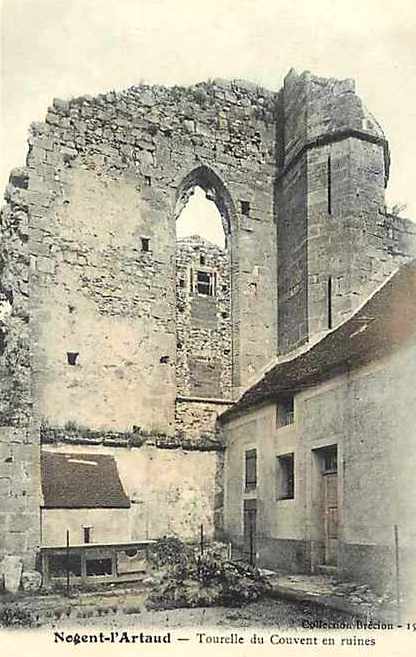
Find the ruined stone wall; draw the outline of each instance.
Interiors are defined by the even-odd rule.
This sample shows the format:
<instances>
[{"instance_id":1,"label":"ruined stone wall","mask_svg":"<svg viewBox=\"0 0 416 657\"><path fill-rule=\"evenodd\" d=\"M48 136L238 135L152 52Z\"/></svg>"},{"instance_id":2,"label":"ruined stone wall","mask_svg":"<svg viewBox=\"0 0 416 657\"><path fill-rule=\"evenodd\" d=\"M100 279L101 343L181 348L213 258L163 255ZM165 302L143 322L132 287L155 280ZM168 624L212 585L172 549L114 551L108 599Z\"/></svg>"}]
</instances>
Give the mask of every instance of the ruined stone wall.
<instances>
[{"instance_id":1,"label":"ruined stone wall","mask_svg":"<svg viewBox=\"0 0 416 657\"><path fill-rule=\"evenodd\" d=\"M54 102L44 122L32 125L26 168L12 175L2 219L3 310L0 401L2 418L0 486L1 494L1 553L21 554L33 564L39 537L39 425L58 431L75 430L87 444L93 431L129 432L140 426L156 437L155 452L162 463L165 449L200 441L201 471L208 472L206 448L220 447L212 435L213 411L201 411L211 428L209 438L204 435L205 418L197 432L182 430L192 424L193 409L185 402L175 408L177 393L175 375L176 360L175 219L188 192L197 184L211 193L222 215L228 236L233 275L234 390L244 384L248 366L254 368L268 361L275 350L275 239L272 217L272 184L274 161L274 96L254 85L216 81L189 88L134 87L124 92ZM251 311L251 298L245 293L252 280L254 264L262 286L262 309L271 321L254 312L249 324L239 320ZM179 496L188 496L188 467L197 472L187 458L178 467L182 474ZM211 519L219 515L210 500L206 511ZM210 491L219 486L220 476L210 476ZM171 504L162 491L158 503ZM177 521L186 524L186 514Z\"/></svg>"},{"instance_id":2,"label":"ruined stone wall","mask_svg":"<svg viewBox=\"0 0 416 657\"><path fill-rule=\"evenodd\" d=\"M177 281L176 285L177 305L176 325L177 329L177 389L179 395L210 398L231 399L232 385L231 283L229 253L201 238L192 237L179 240L177 244ZM209 281L206 289L198 291L198 272L202 273Z\"/></svg>"},{"instance_id":3,"label":"ruined stone wall","mask_svg":"<svg viewBox=\"0 0 416 657\"><path fill-rule=\"evenodd\" d=\"M7 203L1 213L0 278L0 561L5 554L20 554L26 568L33 568L36 550L39 543L40 466L39 455L40 444L36 421L32 414L31 347L30 341L31 329L29 306L29 277L28 218L30 199L27 190L27 177L24 170L13 170L5 196Z\"/></svg>"},{"instance_id":4,"label":"ruined stone wall","mask_svg":"<svg viewBox=\"0 0 416 657\"><path fill-rule=\"evenodd\" d=\"M135 87L123 93L55 102L43 124L34 126L31 148L28 158L30 188L38 204L31 217L30 244L34 274L32 297L38 347L34 355L35 375L34 391L42 416L59 427L69 420L91 427L127 430L132 424L174 434L176 338L175 317L175 217L191 184L213 187L217 195L216 202L227 224L234 271L233 283L234 331L238 336L235 358L235 386L243 382L248 363L264 363L271 357L275 344L275 327L255 314L249 334L238 318L248 313L248 300L244 292L251 274L252 255L242 239L242 200L249 204L250 242L264 244L257 260L273 259L272 199L273 135L272 94L235 85L203 84L191 89ZM263 267L264 305L270 318L274 316L273 267ZM68 365L68 353L78 354L75 366ZM210 179L206 172L211 165L215 170Z\"/></svg>"},{"instance_id":5,"label":"ruined stone wall","mask_svg":"<svg viewBox=\"0 0 416 657\"><path fill-rule=\"evenodd\" d=\"M177 243L176 266L176 285L177 307L176 323L177 331L177 352L176 375L178 396L176 402L175 421L177 433L196 443L202 438L215 439L217 414L226 408L226 399L231 404L233 378L231 292L231 259L229 250L221 248L197 236L180 239ZM198 288L198 279L200 271L207 283Z\"/></svg>"}]
</instances>

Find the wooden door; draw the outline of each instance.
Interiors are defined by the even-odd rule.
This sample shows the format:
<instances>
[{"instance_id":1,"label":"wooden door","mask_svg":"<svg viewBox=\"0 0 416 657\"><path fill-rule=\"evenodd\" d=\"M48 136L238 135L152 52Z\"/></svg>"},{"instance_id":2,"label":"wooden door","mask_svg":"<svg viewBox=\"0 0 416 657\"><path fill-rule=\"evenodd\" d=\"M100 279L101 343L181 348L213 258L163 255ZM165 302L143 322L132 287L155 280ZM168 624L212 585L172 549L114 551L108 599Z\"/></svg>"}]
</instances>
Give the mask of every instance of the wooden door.
<instances>
[{"instance_id":1,"label":"wooden door","mask_svg":"<svg viewBox=\"0 0 416 657\"><path fill-rule=\"evenodd\" d=\"M323 474L323 482L324 502L323 506L324 518L325 556L325 564L330 565L336 565L337 561L338 516L337 493L337 472L329 472Z\"/></svg>"},{"instance_id":2,"label":"wooden door","mask_svg":"<svg viewBox=\"0 0 416 657\"><path fill-rule=\"evenodd\" d=\"M245 500L243 509L244 513L244 521L243 525L244 539L244 557L253 565L255 565L256 553L256 526L257 504L256 500Z\"/></svg>"}]
</instances>

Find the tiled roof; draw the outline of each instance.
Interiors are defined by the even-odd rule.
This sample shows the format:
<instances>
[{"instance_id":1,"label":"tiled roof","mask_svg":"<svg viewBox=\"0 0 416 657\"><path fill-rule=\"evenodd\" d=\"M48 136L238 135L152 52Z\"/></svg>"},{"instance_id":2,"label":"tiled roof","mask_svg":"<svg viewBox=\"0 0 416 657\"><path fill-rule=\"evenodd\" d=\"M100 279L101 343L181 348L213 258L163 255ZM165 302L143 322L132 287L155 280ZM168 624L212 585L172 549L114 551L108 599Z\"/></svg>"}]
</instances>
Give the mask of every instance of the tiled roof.
<instances>
[{"instance_id":1,"label":"tiled roof","mask_svg":"<svg viewBox=\"0 0 416 657\"><path fill-rule=\"evenodd\" d=\"M336 374L356 368L393 351L411 339L416 340L416 259L405 265L386 281L355 314L316 343L298 354L279 362L268 370L260 380L246 391L236 403L220 415L219 420L223 422L256 405L295 392L323 381Z\"/></svg>"},{"instance_id":2,"label":"tiled roof","mask_svg":"<svg viewBox=\"0 0 416 657\"><path fill-rule=\"evenodd\" d=\"M59 453L48 451L42 451L41 458L41 468L42 490L45 508L130 508L130 501L125 492L119 477L117 466L114 457L107 455L81 453Z\"/></svg>"}]
</instances>

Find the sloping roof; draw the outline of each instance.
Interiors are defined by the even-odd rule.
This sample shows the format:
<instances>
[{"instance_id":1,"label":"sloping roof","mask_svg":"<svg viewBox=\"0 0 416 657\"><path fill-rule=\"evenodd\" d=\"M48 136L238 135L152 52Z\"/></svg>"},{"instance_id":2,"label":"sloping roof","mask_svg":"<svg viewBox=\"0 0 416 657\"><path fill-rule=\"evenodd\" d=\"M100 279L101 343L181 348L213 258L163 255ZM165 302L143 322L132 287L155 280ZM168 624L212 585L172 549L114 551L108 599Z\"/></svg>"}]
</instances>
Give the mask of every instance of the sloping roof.
<instances>
[{"instance_id":1,"label":"sloping roof","mask_svg":"<svg viewBox=\"0 0 416 657\"><path fill-rule=\"evenodd\" d=\"M355 314L308 349L283 361L279 362L265 373L261 380L248 389L236 403L220 415L219 420L224 422L244 410L271 399L298 391L306 387L312 386L338 373L353 369L385 355L412 339L416 340L416 259L401 268L385 282Z\"/></svg>"},{"instance_id":2,"label":"sloping roof","mask_svg":"<svg viewBox=\"0 0 416 657\"><path fill-rule=\"evenodd\" d=\"M58 453L46 451L42 451L41 458L41 472L42 490L45 508L130 508L130 501L123 489L119 476L115 460L112 456L96 454L78 453Z\"/></svg>"}]
</instances>

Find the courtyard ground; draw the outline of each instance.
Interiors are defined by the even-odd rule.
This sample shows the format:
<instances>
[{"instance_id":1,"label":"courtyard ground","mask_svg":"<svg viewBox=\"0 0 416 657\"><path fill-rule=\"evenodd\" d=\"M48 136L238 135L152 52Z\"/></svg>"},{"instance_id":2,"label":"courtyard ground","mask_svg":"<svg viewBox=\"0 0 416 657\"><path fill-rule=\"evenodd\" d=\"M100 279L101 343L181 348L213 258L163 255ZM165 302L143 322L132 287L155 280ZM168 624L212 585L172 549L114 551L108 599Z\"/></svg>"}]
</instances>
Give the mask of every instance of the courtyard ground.
<instances>
[{"instance_id":1,"label":"courtyard ground","mask_svg":"<svg viewBox=\"0 0 416 657\"><path fill-rule=\"evenodd\" d=\"M272 590L259 600L239 607L223 607L219 606L167 609L150 609L146 606L149 590L142 584L138 583L133 587L123 589L112 584L104 590L78 591L72 589L70 597L66 597L64 592L57 593L9 596L3 594L0 598L0 608L17 606L22 612L22 619L30 618L35 625L54 627L70 624L88 625L112 628L137 625L146 626L180 627L211 626L236 627L269 626L284 628L304 626L305 622L353 622L356 617L366 620L395 620L395 607L381 609L373 600L366 587L351 584L336 583L330 578L319 576L279 576L275 574L269 576L273 584Z\"/></svg>"}]
</instances>

